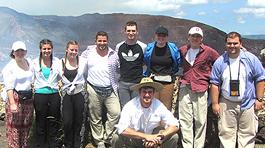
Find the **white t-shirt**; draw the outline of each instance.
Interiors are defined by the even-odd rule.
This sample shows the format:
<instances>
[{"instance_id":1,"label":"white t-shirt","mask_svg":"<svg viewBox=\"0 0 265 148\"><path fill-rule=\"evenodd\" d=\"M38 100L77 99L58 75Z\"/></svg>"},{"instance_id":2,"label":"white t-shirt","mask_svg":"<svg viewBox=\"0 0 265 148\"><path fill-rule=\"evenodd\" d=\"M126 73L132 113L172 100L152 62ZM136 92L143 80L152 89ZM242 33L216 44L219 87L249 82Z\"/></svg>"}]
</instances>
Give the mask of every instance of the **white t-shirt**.
<instances>
[{"instance_id":1,"label":"white t-shirt","mask_svg":"<svg viewBox=\"0 0 265 148\"><path fill-rule=\"evenodd\" d=\"M241 62L240 61L240 57L233 59L229 58L231 73L232 80L236 80L238 79L239 61L240 63L240 67L239 78L240 82L239 87L239 92L240 96L230 96L230 73L229 66L225 69L222 75L222 80L223 82L221 88L221 95L225 98L231 101L237 102L241 102L241 101L243 97L246 86L246 72L244 64Z\"/></svg>"},{"instance_id":2,"label":"white t-shirt","mask_svg":"<svg viewBox=\"0 0 265 148\"><path fill-rule=\"evenodd\" d=\"M193 66L195 59L200 50L200 48L196 49L193 49L191 48L187 51L186 56L186 60Z\"/></svg>"},{"instance_id":3,"label":"white t-shirt","mask_svg":"<svg viewBox=\"0 0 265 148\"><path fill-rule=\"evenodd\" d=\"M91 49L90 53L87 58L88 72L87 78L88 82L95 86L100 87L107 87L111 85L110 81L108 65L108 55L101 57L97 52L95 48L93 49Z\"/></svg>"},{"instance_id":4,"label":"white t-shirt","mask_svg":"<svg viewBox=\"0 0 265 148\"><path fill-rule=\"evenodd\" d=\"M188 62L189 62L191 66L193 66L195 59L200 50L200 48L196 49L193 49L191 48L187 51L186 56L187 57L185 57ZM186 84L181 83L180 87L182 88L187 86L186 85Z\"/></svg>"}]
</instances>

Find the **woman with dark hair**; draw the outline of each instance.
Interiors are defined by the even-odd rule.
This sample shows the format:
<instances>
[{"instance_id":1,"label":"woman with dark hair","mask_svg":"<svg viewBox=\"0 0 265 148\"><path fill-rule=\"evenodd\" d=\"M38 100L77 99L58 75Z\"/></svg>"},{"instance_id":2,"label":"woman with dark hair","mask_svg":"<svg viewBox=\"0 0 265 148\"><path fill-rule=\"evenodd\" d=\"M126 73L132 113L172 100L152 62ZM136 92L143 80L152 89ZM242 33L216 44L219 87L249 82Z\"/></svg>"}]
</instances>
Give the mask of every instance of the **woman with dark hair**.
<instances>
[{"instance_id":1,"label":"woman with dark hair","mask_svg":"<svg viewBox=\"0 0 265 148\"><path fill-rule=\"evenodd\" d=\"M172 95L173 97L174 89L174 82L175 74L183 64L180 55L179 51L177 47L174 43L167 42L168 36L168 29L162 26L161 26L156 29L155 35L156 41L147 45L145 54L143 60L143 61L147 66L146 72L145 70L143 74L146 77L150 77L156 82L158 82L164 85L164 89L160 92L156 92L154 97L162 102L167 108L167 109L171 111Z\"/></svg>"},{"instance_id":2,"label":"woman with dark hair","mask_svg":"<svg viewBox=\"0 0 265 148\"><path fill-rule=\"evenodd\" d=\"M40 56L34 60L35 79L34 83L35 91L35 95L34 104L36 116L36 123L37 145L39 148L44 147L61 148L62 144L61 140L59 138L60 135L59 130L61 128L59 120L60 120L60 97L58 91L58 81L60 77L58 69L59 59L55 57L53 57L52 53L53 49L53 45L51 41L47 39L43 39L39 44L40 52ZM51 139L48 146L47 144L47 138ZM46 125L49 117L49 125Z\"/></svg>"},{"instance_id":3,"label":"woman with dark hair","mask_svg":"<svg viewBox=\"0 0 265 148\"><path fill-rule=\"evenodd\" d=\"M8 93L4 95L2 94L3 99L6 101L6 108L5 121L7 142L9 147L13 148L17 148L26 147L27 143L27 139L29 132L33 119L33 109L34 111L33 103L33 99L32 94L31 85L33 78L33 74L34 74L30 58L25 59L27 52L26 47L24 43L20 41L15 41L12 46L12 50L10 56L13 59L3 68L3 74L5 89L4 87L3 93Z\"/></svg>"},{"instance_id":4,"label":"woman with dark hair","mask_svg":"<svg viewBox=\"0 0 265 148\"><path fill-rule=\"evenodd\" d=\"M65 57L61 61L60 74L62 77L62 94L61 92L62 97L61 101L62 107L62 115L64 130L64 144L65 148L83 148L83 141L85 129L86 116L88 101L87 91L85 85L85 81L86 79L85 74L87 67L85 58L79 58L78 55L79 47L78 42L72 40L67 43L66 48L66 52Z\"/></svg>"}]
</instances>

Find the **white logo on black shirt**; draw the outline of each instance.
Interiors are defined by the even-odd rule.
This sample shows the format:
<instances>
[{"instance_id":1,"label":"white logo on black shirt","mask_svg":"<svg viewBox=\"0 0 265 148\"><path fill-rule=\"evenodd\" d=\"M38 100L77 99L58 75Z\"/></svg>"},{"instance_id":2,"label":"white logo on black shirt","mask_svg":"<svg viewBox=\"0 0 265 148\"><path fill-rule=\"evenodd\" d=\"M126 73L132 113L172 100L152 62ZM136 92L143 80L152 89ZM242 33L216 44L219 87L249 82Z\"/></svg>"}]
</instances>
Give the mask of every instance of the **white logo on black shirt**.
<instances>
[{"instance_id":1,"label":"white logo on black shirt","mask_svg":"<svg viewBox=\"0 0 265 148\"><path fill-rule=\"evenodd\" d=\"M123 52L121 53L123 58L127 61L134 61L139 57L139 53L137 53L133 55L133 54L132 50L129 50L128 52L128 56L127 54Z\"/></svg>"}]
</instances>

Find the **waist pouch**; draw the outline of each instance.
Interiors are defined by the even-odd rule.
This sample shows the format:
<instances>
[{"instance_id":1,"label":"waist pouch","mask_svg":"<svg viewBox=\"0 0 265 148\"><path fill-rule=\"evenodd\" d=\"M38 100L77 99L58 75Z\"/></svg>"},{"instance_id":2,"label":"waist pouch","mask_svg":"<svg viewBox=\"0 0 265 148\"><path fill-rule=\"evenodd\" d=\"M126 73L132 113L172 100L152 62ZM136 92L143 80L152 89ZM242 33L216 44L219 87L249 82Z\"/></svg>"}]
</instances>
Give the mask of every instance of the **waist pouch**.
<instances>
[{"instance_id":1,"label":"waist pouch","mask_svg":"<svg viewBox=\"0 0 265 148\"><path fill-rule=\"evenodd\" d=\"M31 99L33 95L32 90L26 91L19 91L13 90L16 92L17 92L19 100L24 100Z\"/></svg>"},{"instance_id":2,"label":"waist pouch","mask_svg":"<svg viewBox=\"0 0 265 148\"><path fill-rule=\"evenodd\" d=\"M160 82L165 82L169 83L173 82L172 76L170 75L157 75L152 73L150 76L153 80Z\"/></svg>"},{"instance_id":3,"label":"waist pouch","mask_svg":"<svg viewBox=\"0 0 265 148\"><path fill-rule=\"evenodd\" d=\"M101 96L104 97L109 97L113 91L113 89L111 85L107 87L101 87L93 86L93 85L89 83L91 86L95 91L97 93Z\"/></svg>"},{"instance_id":4,"label":"waist pouch","mask_svg":"<svg viewBox=\"0 0 265 148\"><path fill-rule=\"evenodd\" d=\"M154 80L162 82L172 82L172 77L168 75L166 76L159 76L155 75L154 78Z\"/></svg>"}]
</instances>

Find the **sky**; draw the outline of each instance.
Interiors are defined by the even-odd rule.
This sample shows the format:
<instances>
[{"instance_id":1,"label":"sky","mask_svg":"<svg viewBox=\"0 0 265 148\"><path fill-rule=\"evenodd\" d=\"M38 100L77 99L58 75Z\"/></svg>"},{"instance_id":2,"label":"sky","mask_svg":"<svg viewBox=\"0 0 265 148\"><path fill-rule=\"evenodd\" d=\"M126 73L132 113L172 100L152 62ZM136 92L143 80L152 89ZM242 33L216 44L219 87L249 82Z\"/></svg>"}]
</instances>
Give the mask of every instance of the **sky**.
<instances>
[{"instance_id":1,"label":"sky","mask_svg":"<svg viewBox=\"0 0 265 148\"><path fill-rule=\"evenodd\" d=\"M114 13L137 14L162 15L196 21L215 27L227 33L232 31L236 31L243 35L250 35L265 34L265 4L264 0L0 0L0 6L5 6L15 10L21 13L24 13L30 15L47 15L70 16L78 16L89 13L111 14Z\"/></svg>"}]
</instances>

